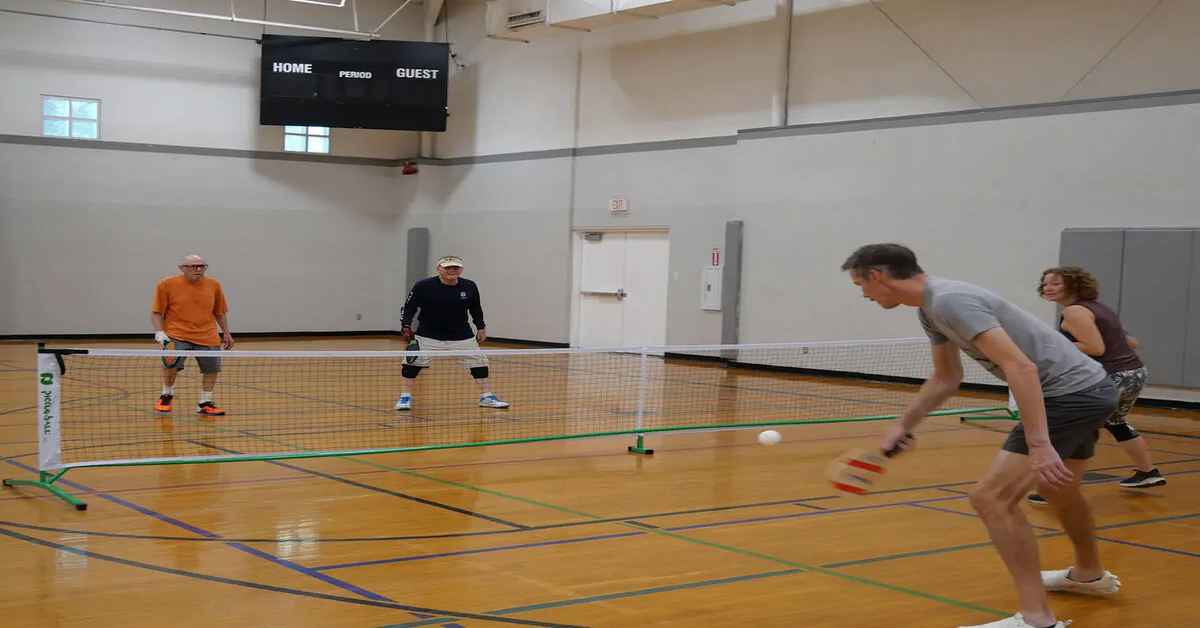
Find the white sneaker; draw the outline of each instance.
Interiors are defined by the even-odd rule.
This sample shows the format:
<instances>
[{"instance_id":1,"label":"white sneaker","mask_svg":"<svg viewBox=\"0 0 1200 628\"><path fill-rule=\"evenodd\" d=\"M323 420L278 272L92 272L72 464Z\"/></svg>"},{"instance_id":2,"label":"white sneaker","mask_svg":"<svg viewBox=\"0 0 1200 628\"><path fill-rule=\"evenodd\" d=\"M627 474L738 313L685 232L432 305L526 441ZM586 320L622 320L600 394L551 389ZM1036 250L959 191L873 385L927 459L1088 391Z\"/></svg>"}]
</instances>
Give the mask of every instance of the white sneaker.
<instances>
[{"instance_id":1,"label":"white sneaker","mask_svg":"<svg viewBox=\"0 0 1200 628\"><path fill-rule=\"evenodd\" d=\"M394 407L395 410L402 411L410 410L413 402L413 398L411 394L404 393L406 394L401 394Z\"/></svg>"},{"instance_id":2,"label":"white sneaker","mask_svg":"<svg viewBox=\"0 0 1200 628\"><path fill-rule=\"evenodd\" d=\"M1100 596L1105 596L1117 593L1121 586L1121 582L1117 576L1107 571L1097 580L1086 582L1080 582L1069 578L1072 567L1064 570L1042 571L1041 576L1046 591L1058 591Z\"/></svg>"},{"instance_id":3,"label":"white sneaker","mask_svg":"<svg viewBox=\"0 0 1200 628\"><path fill-rule=\"evenodd\" d=\"M508 408L510 404L506 402L499 400L494 393L489 393L481 396L479 402L479 407L484 407L500 409Z\"/></svg>"},{"instance_id":4,"label":"white sneaker","mask_svg":"<svg viewBox=\"0 0 1200 628\"><path fill-rule=\"evenodd\" d=\"M1011 617L986 624L982 624L971 626L961 626L958 628L1040 628L1026 622L1021 613L1018 613ZM1065 628L1071 624L1071 620L1059 620L1051 628Z\"/></svg>"}]
</instances>

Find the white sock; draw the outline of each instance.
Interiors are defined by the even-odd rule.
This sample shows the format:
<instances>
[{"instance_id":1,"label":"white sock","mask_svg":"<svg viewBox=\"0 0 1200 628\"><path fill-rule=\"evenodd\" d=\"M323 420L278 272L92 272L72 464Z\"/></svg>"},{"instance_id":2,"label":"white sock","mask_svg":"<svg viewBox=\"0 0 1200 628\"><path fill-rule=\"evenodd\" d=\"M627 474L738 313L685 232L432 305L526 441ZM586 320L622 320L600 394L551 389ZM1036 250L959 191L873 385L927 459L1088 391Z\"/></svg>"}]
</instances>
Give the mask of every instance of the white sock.
<instances>
[{"instance_id":1,"label":"white sock","mask_svg":"<svg viewBox=\"0 0 1200 628\"><path fill-rule=\"evenodd\" d=\"M164 385L162 389L162 395L174 395L174 387L170 386Z\"/></svg>"},{"instance_id":2,"label":"white sock","mask_svg":"<svg viewBox=\"0 0 1200 628\"><path fill-rule=\"evenodd\" d=\"M211 402L212 391L201 391L200 397L199 399L199 403Z\"/></svg>"}]
</instances>

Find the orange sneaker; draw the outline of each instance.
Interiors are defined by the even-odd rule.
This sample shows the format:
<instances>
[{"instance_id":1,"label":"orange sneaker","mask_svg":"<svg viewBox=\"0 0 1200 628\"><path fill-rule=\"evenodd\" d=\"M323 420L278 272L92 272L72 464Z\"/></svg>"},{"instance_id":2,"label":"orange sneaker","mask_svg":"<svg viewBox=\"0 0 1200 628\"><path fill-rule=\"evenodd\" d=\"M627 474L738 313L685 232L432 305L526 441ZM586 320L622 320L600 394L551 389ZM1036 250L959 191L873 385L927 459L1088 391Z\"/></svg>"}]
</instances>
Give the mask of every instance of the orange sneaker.
<instances>
[{"instance_id":1,"label":"orange sneaker","mask_svg":"<svg viewBox=\"0 0 1200 628\"><path fill-rule=\"evenodd\" d=\"M155 411L166 413L172 411L172 407L173 395L163 394L155 404Z\"/></svg>"},{"instance_id":2,"label":"orange sneaker","mask_svg":"<svg viewBox=\"0 0 1200 628\"><path fill-rule=\"evenodd\" d=\"M226 414L224 410L220 408L211 402L204 402L197 405L197 414L212 416L222 416Z\"/></svg>"}]
</instances>

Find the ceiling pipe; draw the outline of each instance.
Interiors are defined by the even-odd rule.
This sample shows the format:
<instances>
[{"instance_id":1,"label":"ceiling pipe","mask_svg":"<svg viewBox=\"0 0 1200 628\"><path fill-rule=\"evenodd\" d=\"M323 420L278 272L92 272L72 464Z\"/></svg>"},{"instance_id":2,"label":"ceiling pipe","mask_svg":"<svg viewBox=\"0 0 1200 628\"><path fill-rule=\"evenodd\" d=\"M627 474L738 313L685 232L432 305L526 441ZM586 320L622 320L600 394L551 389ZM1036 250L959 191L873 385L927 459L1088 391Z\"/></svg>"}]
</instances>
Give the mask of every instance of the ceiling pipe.
<instances>
[{"instance_id":1,"label":"ceiling pipe","mask_svg":"<svg viewBox=\"0 0 1200 628\"><path fill-rule=\"evenodd\" d=\"M363 32L354 30L338 29L253 19L236 17L236 15L225 15L201 13L132 5L96 0L58 0L62 2L80 5L122 9L152 13L178 16L275 27L336 34L348 35L373 39L382 37L376 32ZM408 0L405 5L412 1Z\"/></svg>"}]
</instances>

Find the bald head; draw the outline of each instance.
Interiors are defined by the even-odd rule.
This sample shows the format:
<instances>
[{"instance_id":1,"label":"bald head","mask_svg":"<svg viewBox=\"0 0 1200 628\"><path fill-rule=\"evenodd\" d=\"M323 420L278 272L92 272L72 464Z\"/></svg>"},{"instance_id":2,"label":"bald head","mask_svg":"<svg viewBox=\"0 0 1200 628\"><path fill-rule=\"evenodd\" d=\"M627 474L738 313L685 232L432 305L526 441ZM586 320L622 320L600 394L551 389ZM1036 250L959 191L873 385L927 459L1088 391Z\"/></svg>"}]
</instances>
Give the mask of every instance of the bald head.
<instances>
[{"instance_id":1,"label":"bald head","mask_svg":"<svg viewBox=\"0 0 1200 628\"><path fill-rule=\"evenodd\" d=\"M180 261L179 268L184 277L193 283L199 281L204 275L207 269L207 263L201 256L193 254L187 254Z\"/></svg>"}]
</instances>

